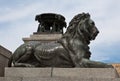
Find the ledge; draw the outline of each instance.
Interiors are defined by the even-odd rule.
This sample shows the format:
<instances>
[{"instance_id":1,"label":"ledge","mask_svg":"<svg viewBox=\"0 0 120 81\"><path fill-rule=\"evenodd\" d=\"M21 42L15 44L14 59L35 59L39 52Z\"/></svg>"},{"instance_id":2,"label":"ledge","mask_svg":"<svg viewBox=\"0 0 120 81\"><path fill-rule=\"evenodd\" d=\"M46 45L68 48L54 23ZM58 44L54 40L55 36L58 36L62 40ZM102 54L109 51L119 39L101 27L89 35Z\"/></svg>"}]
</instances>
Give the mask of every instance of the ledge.
<instances>
[{"instance_id":1,"label":"ledge","mask_svg":"<svg viewBox=\"0 0 120 81\"><path fill-rule=\"evenodd\" d=\"M5 68L5 76L8 77L58 77L67 78L71 77L76 78L117 78L119 77L115 69L113 68Z\"/></svg>"}]
</instances>

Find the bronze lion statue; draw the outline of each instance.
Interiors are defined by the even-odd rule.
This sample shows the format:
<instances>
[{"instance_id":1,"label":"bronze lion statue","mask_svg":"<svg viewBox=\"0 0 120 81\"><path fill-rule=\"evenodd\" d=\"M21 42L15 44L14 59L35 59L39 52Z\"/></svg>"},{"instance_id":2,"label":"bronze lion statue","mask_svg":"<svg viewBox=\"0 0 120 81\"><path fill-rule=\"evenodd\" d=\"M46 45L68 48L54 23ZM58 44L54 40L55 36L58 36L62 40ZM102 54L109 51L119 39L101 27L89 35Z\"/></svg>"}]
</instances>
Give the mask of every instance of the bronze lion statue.
<instances>
[{"instance_id":1,"label":"bronze lion statue","mask_svg":"<svg viewBox=\"0 0 120 81\"><path fill-rule=\"evenodd\" d=\"M90 60L91 51L90 53L88 44L89 45L91 40L94 40L99 32L95 25L94 21L92 20L91 19L89 14L87 13L82 13L77 15L70 21L68 28L67 26L67 31L65 32L60 40L51 42L39 42L33 41L26 43L22 45L18 48L16 50L12 56L9 61L9 66L20 67L56 67L69 68L73 67L88 68L104 68L111 67L113 66L105 63L93 61ZM13 62L13 66L12 64Z\"/></svg>"}]
</instances>

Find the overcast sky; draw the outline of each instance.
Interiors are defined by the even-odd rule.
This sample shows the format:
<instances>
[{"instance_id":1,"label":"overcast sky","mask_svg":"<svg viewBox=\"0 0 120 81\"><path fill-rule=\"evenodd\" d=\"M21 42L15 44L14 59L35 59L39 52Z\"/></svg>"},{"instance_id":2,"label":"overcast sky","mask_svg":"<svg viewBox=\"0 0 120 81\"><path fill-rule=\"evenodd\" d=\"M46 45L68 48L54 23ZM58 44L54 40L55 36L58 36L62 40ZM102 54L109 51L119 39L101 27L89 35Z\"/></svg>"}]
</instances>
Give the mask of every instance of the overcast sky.
<instances>
[{"instance_id":1,"label":"overcast sky","mask_svg":"<svg viewBox=\"0 0 120 81\"><path fill-rule=\"evenodd\" d=\"M90 47L91 53L92 51L92 55L91 59L93 60L111 63L120 63L120 19L120 0L0 0L0 45L1 45L13 52L14 52L16 48L22 44L23 44L22 38L25 37L29 37L29 35L36 31L38 26L38 22L35 21L35 15L43 13L56 13L61 14L66 17L66 22L69 23L69 22L76 14L84 12L86 13L90 13L91 15L91 19L94 20L96 25L100 32L95 41L91 42Z\"/></svg>"}]
</instances>

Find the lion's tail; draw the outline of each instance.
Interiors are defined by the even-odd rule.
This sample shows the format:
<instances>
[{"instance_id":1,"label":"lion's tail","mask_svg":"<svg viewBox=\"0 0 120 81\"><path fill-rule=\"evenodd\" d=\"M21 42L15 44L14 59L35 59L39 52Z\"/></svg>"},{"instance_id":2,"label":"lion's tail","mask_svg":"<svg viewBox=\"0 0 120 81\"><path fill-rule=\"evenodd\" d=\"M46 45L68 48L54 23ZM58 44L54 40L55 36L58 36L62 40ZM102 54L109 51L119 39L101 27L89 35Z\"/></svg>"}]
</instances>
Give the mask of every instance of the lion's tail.
<instances>
[{"instance_id":1,"label":"lion's tail","mask_svg":"<svg viewBox=\"0 0 120 81\"><path fill-rule=\"evenodd\" d=\"M11 57L9 59L8 63L8 67L11 67L13 59L13 55L11 55Z\"/></svg>"}]
</instances>

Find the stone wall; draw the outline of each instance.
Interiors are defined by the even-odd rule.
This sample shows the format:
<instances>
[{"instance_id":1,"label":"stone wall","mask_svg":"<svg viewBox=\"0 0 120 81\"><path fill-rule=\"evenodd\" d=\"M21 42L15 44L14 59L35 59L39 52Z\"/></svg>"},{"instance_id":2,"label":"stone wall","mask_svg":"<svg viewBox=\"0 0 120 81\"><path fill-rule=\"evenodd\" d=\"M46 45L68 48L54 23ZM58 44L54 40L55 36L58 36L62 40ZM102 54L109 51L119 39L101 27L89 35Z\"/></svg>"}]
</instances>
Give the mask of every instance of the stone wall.
<instances>
[{"instance_id":1,"label":"stone wall","mask_svg":"<svg viewBox=\"0 0 120 81\"><path fill-rule=\"evenodd\" d=\"M2 46L0 44L0 76L4 76L4 68L8 66L8 61L12 53L8 50Z\"/></svg>"},{"instance_id":2,"label":"stone wall","mask_svg":"<svg viewBox=\"0 0 120 81\"><path fill-rule=\"evenodd\" d=\"M112 64L115 69L116 69L120 76L120 63L114 63L116 64Z\"/></svg>"}]
</instances>

